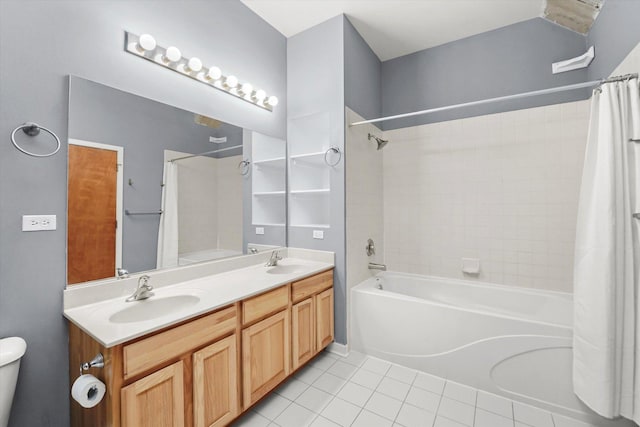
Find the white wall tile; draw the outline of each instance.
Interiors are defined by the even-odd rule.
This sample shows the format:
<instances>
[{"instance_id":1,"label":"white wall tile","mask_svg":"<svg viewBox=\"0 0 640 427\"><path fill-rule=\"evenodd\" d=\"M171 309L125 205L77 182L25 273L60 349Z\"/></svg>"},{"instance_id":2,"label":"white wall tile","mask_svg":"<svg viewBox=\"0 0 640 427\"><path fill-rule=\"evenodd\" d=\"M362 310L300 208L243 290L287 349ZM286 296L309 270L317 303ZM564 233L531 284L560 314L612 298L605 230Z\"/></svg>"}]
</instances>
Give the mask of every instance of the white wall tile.
<instances>
[{"instance_id":1,"label":"white wall tile","mask_svg":"<svg viewBox=\"0 0 640 427\"><path fill-rule=\"evenodd\" d=\"M376 145L367 138L368 132L382 138L382 131L372 125L347 127L344 159L346 166L346 222L347 262L347 307L349 307L349 290L362 281L374 275L377 271L368 269L368 262L384 263L383 214L383 174L382 161L383 151L376 150ZM365 120L347 107L346 112L346 119L348 123ZM368 257L365 250L369 237L375 241L376 255Z\"/></svg>"},{"instance_id":2,"label":"white wall tile","mask_svg":"<svg viewBox=\"0 0 640 427\"><path fill-rule=\"evenodd\" d=\"M383 205L384 259L390 270L494 282L502 284L566 291L572 291L573 249L579 192L588 125L589 101L580 101L387 131L383 137L391 141L383 151ZM461 257L478 257L482 262L479 276L465 276L461 271Z\"/></svg>"},{"instance_id":3,"label":"white wall tile","mask_svg":"<svg viewBox=\"0 0 640 427\"><path fill-rule=\"evenodd\" d=\"M217 182L216 159L203 156L198 156L177 162L178 166L178 202L180 209L178 217L179 241L179 253L186 253L217 248L218 237L217 224ZM190 154L175 151L165 150L165 158L181 157Z\"/></svg>"},{"instance_id":4,"label":"white wall tile","mask_svg":"<svg viewBox=\"0 0 640 427\"><path fill-rule=\"evenodd\" d=\"M216 159L217 183L217 210L218 248L242 251L243 209L243 202L242 198L243 190L243 181L242 176L239 172L237 167L243 156L239 155Z\"/></svg>"}]
</instances>

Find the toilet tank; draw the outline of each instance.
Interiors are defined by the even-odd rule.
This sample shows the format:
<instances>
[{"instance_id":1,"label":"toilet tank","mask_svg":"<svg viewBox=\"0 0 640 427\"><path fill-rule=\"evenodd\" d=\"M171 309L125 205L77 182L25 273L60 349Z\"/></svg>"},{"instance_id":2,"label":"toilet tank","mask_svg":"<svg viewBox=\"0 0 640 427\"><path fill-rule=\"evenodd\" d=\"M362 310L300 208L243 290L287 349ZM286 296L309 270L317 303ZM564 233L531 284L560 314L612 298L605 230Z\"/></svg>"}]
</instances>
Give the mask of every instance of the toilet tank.
<instances>
[{"instance_id":1,"label":"toilet tank","mask_svg":"<svg viewBox=\"0 0 640 427\"><path fill-rule=\"evenodd\" d=\"M16 337L0 338L0 427L7 427L10 413L11 406L17 381L20 364L20 361L26 350L26 343L22 338Z\"/></svg>"}]
</instances>

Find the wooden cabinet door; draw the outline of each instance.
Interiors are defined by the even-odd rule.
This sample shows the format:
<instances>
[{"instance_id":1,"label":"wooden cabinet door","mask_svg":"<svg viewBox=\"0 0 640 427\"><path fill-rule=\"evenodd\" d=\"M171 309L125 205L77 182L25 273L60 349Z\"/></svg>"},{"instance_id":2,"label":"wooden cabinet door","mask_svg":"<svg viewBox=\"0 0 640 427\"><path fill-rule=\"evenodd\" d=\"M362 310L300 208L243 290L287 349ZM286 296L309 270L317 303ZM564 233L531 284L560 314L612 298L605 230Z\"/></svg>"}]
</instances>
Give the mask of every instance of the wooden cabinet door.
<instances>
[{"instance_id":1,"label":"wooden cabinet door","mask_svg":"<svg viewBox=\"0 0 640 427\"><path fill-rule=\"evenodd\" d=\"M331 288L322 292L315 297L316 303L316 351L320 351L333 341L334 337L334 302L333 289Z\"/></svg>"},{"instance_id":2,"label":"wooden cabinet door","mask_svg":"<svg viewBox=\"0 0 640 427\"><path fill-rule=\"evenodd\" d=\"M195 427L210 427L225 426L238 415L239 411L237 385L238 387L238 374L236 336L235 334L210 345L193 354L193 388L194 422Z\"/></svg>"},{"instance_id":3,"label":"wooden cabinet door","mask_svg":"<svg viewBox=\"0 0 640 427\"><path fill-rule=\"evenodd\" d=\"M122 427L184 427L185 422L184 403L184 371L183 362L180 361L151 374L121 389L121 407Z\"/></svg>"},{"instance_id":4,"label":"wooden cabinet door","mask_svg":"<svg viewBox=\"0 0 640 427\"><path fill-rule=\"evenodd\" d=\"M292 357L293 369L295 370L309 360L316 354L315 329L315 314L314 299L310 297L292 306Z\"/></svg>"},{"instance_id":5,"label":"wooden cabinet door","mask_svg":"<svg viewBox=\"0 0 640 427\"><path fill-rule=\"evenodd\" d=\"M290 369L290 319L289 310L285 310L242 330L242 361L243 383L243 403L245 409L262 397L288 376Z\"/></svg>"}]
</instances>

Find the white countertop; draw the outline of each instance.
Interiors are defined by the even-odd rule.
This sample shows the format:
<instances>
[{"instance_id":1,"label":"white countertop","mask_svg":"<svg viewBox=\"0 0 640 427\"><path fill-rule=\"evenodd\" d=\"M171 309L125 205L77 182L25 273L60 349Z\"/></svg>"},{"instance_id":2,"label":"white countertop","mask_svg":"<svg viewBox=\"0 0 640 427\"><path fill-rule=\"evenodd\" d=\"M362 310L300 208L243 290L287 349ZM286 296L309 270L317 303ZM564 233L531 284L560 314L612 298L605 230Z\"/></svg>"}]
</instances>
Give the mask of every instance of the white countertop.
<instances>
[{"instance_id":1,"label":"white countertop","mask_svg":"<svg viewBox=\"0 0 640 427\"><path fill-rule=\"evenodd\" d=\"M333 262L322 261L299 258L286 258L278 263L282 266L296 266L297 271L292 273L270 274L262 261L258 264L193 279L153 289L155 295L144 301L125 302L125 298L120 296L80 305L71 306L65 305L64 316L102 345L108 348L188 319L214 310L293 281L307 277L334 267ZM113 315L137 304L142 304L177 295L192 295L200 300L179 310L174 310L153 319L126 323L116 323L110 320ZM154 273L149 273L153 285Z\"/></svg>"}]
</instances>

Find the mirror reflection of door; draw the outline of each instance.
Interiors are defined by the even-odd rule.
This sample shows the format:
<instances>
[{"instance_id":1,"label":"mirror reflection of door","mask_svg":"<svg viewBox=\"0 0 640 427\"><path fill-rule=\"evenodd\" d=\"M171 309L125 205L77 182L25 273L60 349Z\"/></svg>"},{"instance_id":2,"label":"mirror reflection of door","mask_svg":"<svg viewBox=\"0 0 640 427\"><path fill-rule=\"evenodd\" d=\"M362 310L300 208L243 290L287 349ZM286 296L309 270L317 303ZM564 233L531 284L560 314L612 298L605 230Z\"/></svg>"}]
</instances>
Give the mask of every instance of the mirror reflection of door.
<instances>
[{"instance_id":1,"label":"mirror reflection of door","mask_svg":"<svg viewBox=\"0 0 640 427\"><path fill-rule=\"evenodd\" d=\"M121 229L122 169L123 148L109 145L70 139L68 159L68 207L67 280L69 284L113 277L117 267L121 266Z\"/></svg>"}]
</instances>

